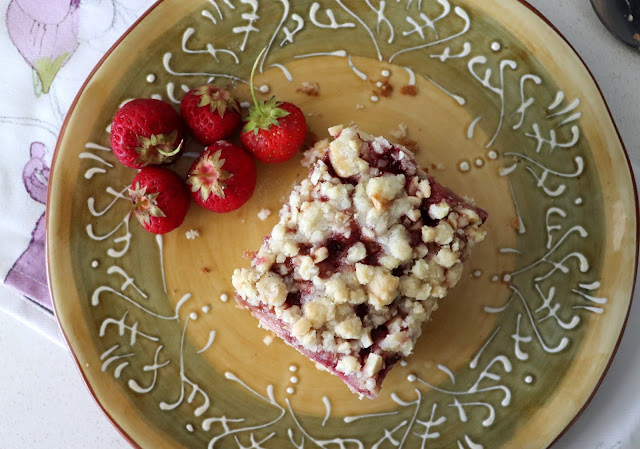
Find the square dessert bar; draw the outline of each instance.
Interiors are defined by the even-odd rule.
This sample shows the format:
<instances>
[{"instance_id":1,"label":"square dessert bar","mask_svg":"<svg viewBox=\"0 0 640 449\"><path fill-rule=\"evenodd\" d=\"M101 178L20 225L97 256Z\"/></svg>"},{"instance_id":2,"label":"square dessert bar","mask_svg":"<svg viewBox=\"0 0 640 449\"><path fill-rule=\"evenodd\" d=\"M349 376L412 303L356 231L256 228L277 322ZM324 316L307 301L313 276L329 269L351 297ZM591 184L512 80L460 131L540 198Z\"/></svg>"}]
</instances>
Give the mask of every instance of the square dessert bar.
<instances>
[{"instance_id":1,"label":"square dessert bar","mask_svg":"<svg viewBox=\"0 0 640 449\"><path fill-rule=\"evenodd\" d=\"M374 137L354 127L335 126L328 131L334 137L324 157L313 165L307 178L294 188L287 203L281 208L279 221L252 260L251 269L236 269L232 278L238 304L252 312L263 326L273 331L287 343L343 380L352 391L375 399L383 379L394 364L410 354L421 332L421 325L437 307L437 303L461 278L464 262L474 245L484 239L485 232L480 229L488 214L436 182L417 166L413 154L402 146L393 145L381 137Z\"/></svg>"}]
</instances>

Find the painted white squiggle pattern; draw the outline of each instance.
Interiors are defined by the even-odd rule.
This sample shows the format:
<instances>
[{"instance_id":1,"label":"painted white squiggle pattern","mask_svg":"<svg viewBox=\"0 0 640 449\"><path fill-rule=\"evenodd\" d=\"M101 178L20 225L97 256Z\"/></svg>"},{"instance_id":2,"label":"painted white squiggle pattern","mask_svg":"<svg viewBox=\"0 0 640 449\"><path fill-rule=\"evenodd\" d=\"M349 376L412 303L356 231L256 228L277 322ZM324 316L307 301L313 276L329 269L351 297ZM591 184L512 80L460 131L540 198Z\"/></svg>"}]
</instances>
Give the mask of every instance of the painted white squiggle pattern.
<instances>
[{"instance_id":1,"label":"painted white squiggle pattern","mask_svg":"<svg viewBox=\"0 0 640 449\"><path fill-rule=\"evenodd\" d=\"M458 398L454 398L454 402L448 406L453 407L458 411L460 421L464 423L468 421L468 418L465 409L467 407L482 407L487 409L487 416L481 423L483 427L490 427L494 423L495 419L495 408L490 405L491 404L480 402L467 402L463 403L458 400Z\"/></svg>"},{"instance_id":2,"label":"painted white squiggle pattern","mask_svg":"<svg viewBox=\"0 0 640 449\"><path fill-rule=\"evenodd\" d=\"M351 55L349 55L348 58L348 62L351 69L359 78L363 80L367 80L368 79L367 75L356 68L352 61Z\"/></svg>"},{"instance_id":3,"label":"painted white squiggle pattern","mask_svg":"<svg viewBox=\"0 0 640 449\"><path fill-rule=\"evenodd\" d=\"M478 352L471 361L469 365L470 369L476 369L478 365L480 359L482 355L486 349L490 344L500 330L501 328L499 325L485 342Z\"/></svg>"},{"instance_id":4,"label":"painted white squiggle pattern","mask_svg":"<svg viewBox=\"0 0 640 449\"><path fill-rule=\"evenodd\" d=\"M308 433L300 423L292 409L289 399L285 399L289 413L297 427L303 434L307 438L319 447L324 448L334 443L343 449L347 444L359 449L365 449L364 445L360 440L351 438L337 438L326 440L320 440L313 437ZM296 447L300 448L304 445L298 446L293 439L293 432L289 428L288 433L290 440Z\"/></svg>"},{"instance_id":5,"label":"painted white squiggle pattern","mask_svg":"<svg viewBox=\"0 0 640 449\"><path fill-rule=\"evenodd\" d=\"M553 101L547 108L547 110L551 111L556 109L556 108L560 106L564 100L565 96L564 91L560 90L556 93L556 95Z\"/></svg>"},{"instance_id":6,"label":"painted white squiggle pattern","mask_svg":"<svg viewBox=\"0 0 640 449\"><path fill-rule=\"evenodd\" d=\"M439 35L435 24L449 15L451 10L451 6L448 0L438 0L438 3L442 6L443 10L441 14L434 19L430 19L425 13L422 12L418 15L424 24L422 26L411 17L406 17L406 21L413 26L412 30L402 32L403 36L407 36L417 32L424 41L425 37L424 30L427 28L431 29L434 34L436 39L439 39ZM418 9L420 9L419 5Z\"/></svg>"},{"instance_id":7,"label":"painted white squiggle pattern","mask_svg":"<svg viewBox=\"0 0 640 449\"><path fill-rule=\"evenodd\" d=\"M128 287L132 287L139 295L146 299L149 297L135 284L134 278L128 275L123 269L115 265L111 265L107 270L107 274L117 274L123 277L124 281L120 288L123 293Z\"/></svg>"},{"instance_id":8,"label":"painted white squiggle pattern","mask_svg":"<svg viewBox=\"0 0 640 449\"><path fill-rule=\"evenodd\" d=\"M473 139L476 125L478 124L483 117L482 116L478 116L471 122L468 128L467 133L467 139L469 140Z\"/></svg>"},{"instance_id":9,"label":"painted white squiggle pattern","mask_svg":"<svg viewBox=\"0 0 640 449\"><path fill-rule=\"evenodd\" d=\"M406 71L409 76L408 85L412 86L416 84L416 77L414 71L409 67L404 67L402 68Z\"/></svg>"},{"instance_id":10,"label":"painted white squiggle pattern","mask_svg":"<svg viewBox=\"0 0 640 449\"><path fill-rule=\"evenodd\" d=\"M314 2L311 6L309 12L309 17L313 25L319 28L333 29L334 30L341 28L355 28L357 24L350 22L338 23L332 10L328 8L324 11L326 15L329 20L328 24L321 23L317 18L317 14L320 8L320 4L318 2Z\"/></svg>"},{"instance_id":11,"label":"painted white squiggle pattern","mask_svg":"<svg viewBox=\"0 0 640 449\"><path fill-rule=\"evenodd\" d=\"M569 339L564 336L561 338L559 343L555 346L551 346L545 342L539 330L531 312L528 304L524 297L518 288L512 285L509 286L514 293L516 298L520 299L533 330L540 345L544 351L548 353L553 354L560 352L566 348L569 343Z\"/></svg>"},{"instance_id":12,"label":"painted white squiggle pattern","mask_svg":"<svg viewBox=\"0 0 640 449\"><path fill-rule=\"evenodd\" d=\"M445 62L450 59L461 59L467 57L471 53L472 45L468 42L464 42L462 51L457 54L451 54L451 47L449 46L445 47L442 54L434 54L430 55L430 58L434 58L438 59L442 62Z\"/></svg>"},{"instance_id":13,"label":"painted white squiggle pattern","mask_svg":"<svg viewBox=\"0 0 640 449\"><path fill-rule=\"evenodd\" d=\"M378 1L378 8L374 7L370 0L366 0L367 4L372 11L376 13L376 32L381 35L381 24L385 24L389 32L389 37L387 41L388 45L392 43L394 39L394 28L390 21L385 15L386 1L382 0Z\"/></svg>"},{"instance_id":14,"label":"painted white squiggle pattern","mask_svg":"<svg viewBox=\"0 0 640 449\"><path fill-rule=\"evenodd\" d=\"M320 56L330 56L343 57L347 57L348 53L344 50L336 50L338 51L326 52L319 52L300 55L295 55L294 58L299 59Z\"/></svg>"},{"instance_id":15,"label":"painted white squiggle pattern","mask_svg":"<svg viewBox=\"0 0 640 449\"><path fill-rule=\"evenodd\" d=\"M163 66L166 71L170 74L176 76L182 77L189 76L208 76L216 78L224 78L239 82L241 82L245 84L249 84L248 81L235 76L224 73L197 72L179 72L172 69L170 64L174 55L170 52L166 52L163 57Z\"/></svg>"},{"instance_id":16,"label":"painted white squiggle pattern","mask_svg":"<svg viewBox=\"0 0 640 449\"><path fill-rule=\"evenodd\" d=\"M383 412L379 413L367 414L351 416L345 416L342 420L346 423L350 423L354 422L358 420L372 418L387 416L391 416L399 413L396 411L392 411L390 412Z\"/></svg>"},{"instance_id":17,"label":"painted white squiggle pattern","mask_svg":"<svg viewBox=\"0 0 640 449\"><path fill-rule=\"evenodd\" d=\"M193 403L199 395L202 402L201 405L196 408L193 413L196 418L206 412L210 405L210 398L198 384L189 379L185 372L184 361L184 343L186 331L190 318L187 317L184 324L180 342L180 394L178 398L175 402L171 403L163 401L159 403L159 408L164 411L168 411L173 410L183 403L185 396L185 387L187 386L191 387L191 392L186 399L189 404Z\"/></svg>"},{"instance_id":18,"label":"painted white squiggle pattern","mask_svg":"<svg viewBox=\"0 0 640 449\"><path fill-rule=\"evenodd\" d=\"M132 235L129 230L130 217L128 213L124 218L115 228L105 235L99 236L94 233L93 226L91 223L85 227L87 234L92 240L101 241L108 239L113 235L124 225L125 231L124 235L114 238L113 241L116 245L124 241L124 245L121 250L116 250L113 248L108 248L107 253L110 257L117 258L123 257L129 249Z\"/></svg>"},{"instance_id":19,"label":"painted white squiggle pattern","mask_svg":"<svg viewBox=\"0 0 640 449\"><path fill-rule=\"evenodd\" d=\"M500 84L497 86L492 85L491 82L492 68L486 68L484 72L484 76L480 76L476 71L477 66L487 64L487 58L484 56L475 56L468 61L468 69L472 76L485 87L497 95L500 100L500 115L498 124L495 133L485 148L490 148L495 142L502 128L505 114L505 70L508 68L512 70L516 70L518 66L515 61L507 59L501 61L499 66Z\"/></svg>"},{"instance_id":20,"label":"painted white squiggle pattern","mask_svg":"<svg viewBox=\"0 0 640 449\"><path fill-rule=\"evenodd\" d=\"M280 69L283 73L285 77L289 82L293 81L293 78L289 70L285 67L283 65L274 63L275 64L271 64L271 67L275 67Z\"/></svg>"},{"instance_id":21,"label":"painted white squiggle pattern","mask_svg":"<svg viewBox=\"0 0 640 449\"><path fill-rule=\"evenodd\" d=\"M577 144L580 138L580 134L578 126L573 125L570 129L571 133L571 139L564 142L559 142L557 139L557 134L555 130L550 130L548 138L543 137L539 123L534 123L532 127L533 129L533 133L526 133L525 135L534 139L537 141L536 153L539 153L545 144L549 145L549 151L552 152L557 148L571 149Z\"/></svg>"},{"instance_id":22,"label":"painted white squiggle pattern","mask_svg":"<svg viewBox=\"0 0 640 449\"><path fill-rule=\"evenodd\" d=\"M215 330L210 331L210 332L208 340L204 347L197 351L197 354L200 354L206 351L210 348L214 341L215 340L216 332Z\"/></svg>"},{"instance_id":23,"label":"painted white squiggle pattern","mask_svg":"<svg viewBox=\"0 0 640 449\"><path fill-rule=\"evenodd\" d=\"M127 310L123 315L121 319L117 320L113 318L106 318L102 323L98 334L101 338L105 336L109 325L116 325L120 336L124 336L125 332L129 331L131 335L130 336L129 345L132 347L136 344L138 335L150 341L158 342L159 338L145 333L138 330L138 324L137 320L131 327L126 324Z\"/></svg>"},{"instance_id":24,"label":"painted white squiggle pattern","mask_svg":"<svg viewBox=\"0 0 640 449\"><path fill-rule=\"evenodd\" d=\"M453 384L455 384L455 377L453 373L449 368L444 365L440 364L437 364L437 368L443 372L449 377Z\"/></svg>"},{"instance_id":25,"label":"painted white squiggle pattern","mask_svg":"<svg viewBox=\"0 0 640 449\"><path fill-rule=\"evenodd\" d=\"M325 407L325 416L322 422L322 426L324 427L329 418L331 414L331 404L329 399L327 396L323 396L322 399L323 403Z\"/></svg>"},{"instance_id":26,"label":"painted white squiggle pattern","mask_svg":"<svg viewBox=\"0 0 640 449\"><path fill-rule=\"evenodd\" d=\"M112 151L111 148L106 147L92 142L89 142L85 144L85 148L88 149L93 149L101 151L110 152Z\"/></svg>"},{"instance_id":27,"label":"painted white squiggle pattern","mask_svg":"<svg viewBox=\"0 0 640 449\"><path fill-rule=\"evenodd\" d=\"M566 256L559 262L555 262L549 259L570 235L575 234L584 239L588 238L588 233L582 226L576 225L567 230L565 233L552 248L547 251L544 255L528 265L511 273L512 277L516 276L529 270L541 264L551 265L553 268L546 274L535 278L536 282L542 281L552 275L555 271L559 270L566 275L570 270L564 264L565 261L571 258L577 258L579 263L579 268L580 272L584 273L588 270L589 266L587 259L580 252L573 252Z\"/></svg>"},{"instance_id":28,"label":"painted white squiggle pattern","mask_svg":"<svg viewBox=\"0 0 640 449\"><path fill-rule=\"evenodd\" d=\"M273 43L275 40L278 33L282 27L287 18L289 14L289 10L290 8L288 0L279 0L283 7L283 14L281 19L278 25L272 35L267 46L266 52L263 58L261 58L259 68L261 74L264 69L264 64L269 55L269 52Z\"/></svg>"},{"instance_id":29,"label":"painted white squiggle pattern","mask_svg":"<svg viewBox=\"0 0 640 449\"><path fill-rule=\"evenodd\" d=\"M107 167L112 168L114 165L106 161L100 157L92 153L86 152L81 152L78 157L81 159L89 159L98 162ZM87 169L84 174L84 178L88 180L92 179L96 174L103 174L108 173L106 169L102 167L92 167Z\"/></svg>"},{"instance_id":30,"label":"painted white squiggle pattern","mask_svg":"<svg viewBox=\"0 0 640 449\"><path fill-rule=\"evenodd\" d=\"M486 379L497 382L502 379L501 375L491 371L496 364L506 373L512 372L512 364L508 357L503 355L498 355L493 358L486 366L484 370L479 374L477 379L473 385L467 389L459 391L449 390L435 386L415 375L411 376L409 380L422 384L437 391L453 396L467 396L482 392L499 391L503 392L503 398L500 402L501 406L505 407L510 404L512 395L510 389L506 386L502 384L480 387L479 385ZM485 403L491 407L492 405Z\"/></svg>"},{"instance_id":31,"label":"painted white squiggle pattern","mask_svg":"<svg viewBox=\"0 0 640 449\"><path fill-rule=\"evenodd\" d=\"M466 104L466 100L462 97L458 95L454 94L446 89L442 86L434 81L433 79L426 75L424 75L427 80L428 80L446 94L456 101L460 106L464 106Z\"/></svg>"},{"instance_id":32,"label":"painted white squiggle pattern","mask_svg":"<svg viewBox=\"0 0 640 449\"><path fill-rule=\"evenodd\" d=\"M539 85L542 83L542 79L536 75L530 74L523 75L520 80L520 89L521 103L514 115L520 115L519 122L512 127L515 131L521 128L524 122L527 109L532 106L535 100L533 97L526 97L525 91L525 85L526 81L530 80L537 85Z\"/></svg>"},{"instance_id":33,"label":"painted white squiggle pattern","mask_svg":"<svg viewBox=\"0 0 640 449\"><path fill-rule=\"evenodd\" d=\"M100 304L102 297L105 293L110 293L124 300L135 307L141 310L149 315L162 320L174 320L178 319L178 307L174 315L168 316L161 315L140 304L128 296L108 286L100 286L93 291L91 298L91 305L95 307ZM190 297L190 295L186 298Z\"/></svg>"},{"instance_id":34,"label":"painted white squiggle pattern","mask_svg":"<svg viewBox=\"0 0 640 449\"><path fill-rule=\"evenodd\" d=\"M168 84L167 82L166 89L167 95L170 101L175 104L179 104L180 100L175 97L175 85L173 82L169 82Z\"/></svg>"},{"instance_id":35,"label":"painted white squiggle pattern","mask_svg":"<svg viewBox=\"0 0 640 449\"><path fill-rule=\"evenodd\" d=\"M195 33L195 29L190 27L184 31L181 44L183 52L190 54L210 54L216 62L220 62L218 55L219 53L224 54L231 56L235 63L239 65L239 59L235 52L224 48L215 48L212 43L206 43L206 49L197 50L188 48L187 45L190 39Z\"/></svg>"},{"instance_id":36,"label":"painted white squiggle pattern","mask_svg":"<svg viewBox=\"0 0 640 449\"><path fill-rule=\"evenodd\" d=\"M259 17L257 13L259 5L257 0L240 0L241 3L249 5L251 9L251 12L241 14L241 18L248 22L242 26L233 27L232 32L236 34L243 34L244 36L243 41L240 47L241 51L245 50L249 36L252 32L256 32L260 31L253 25Z\"/></svg>"},{"instance_id":37,"label":"painted white squiggle pattern","mask_svg":"<svg viewBox=\"0 0 640 449\"><path fill-rule=\"evenodd\" d=\"M471 440L468 435L465 435L464 438L465 443L468 445L468 449L484 449L484 446L476 443ZM460 440L457 441L458 447L460 449L466 449Z\"/></svg>"},{"instance_id":38,"label":"painted white squiggle pattern","mask_svg":"<svg viewBox=\"0 0 640 449\"><path fill-rule=\"evenodd\" d=\"M221 20L225 19L224 18L221 10L217 4L215 0L208 0L209 3L213 6L217 13L220 19Z\"/></svg>"},{"instance_id":39,"label":"painted white squiggle pattern","mask_svg":"<svg viewBox=\"0 0 640 449\"><path fill-rule=\"evenodd\" d=\"M432 406L431 413L428 421L417 419L415 424L424 427L423 432L414 432L414 434L422 440L421 449L426 449L427 440L438 439L440 436L440 432L431 430L441 425L446 421L446 417L442 416L436 417L436 413L438 405L436 402Z\"/></svg>"},{"instance_id":40,"label":"painted white squiggle pattern","mask_svg":"<svg viewBox=\"0 0 640 449\"><path fill-rule=\"evenodd\" d=\"M576 156L574 160L576 167L575 173L563 173L546 167L532 158L521 153L513 152L507 152L503 155L515 157L525 160L538 168L542 169L542 173L538 175L529 165L527 169L537 181L537 187L541 188L545 193L551 197L557 197L561 195L566 191L566 184L561 184L553 190L545 185L549 175L551 175L566 179L576 178L583 174L585 167L583 158L580 156Z\"/></svg>"},{"instance_id":41,"label":"painted white squiggle pattern","mask_svg":"<svg viewBox=\"0 0 640 449\"><path fill-rule=\"evenodd\" d=\"M217 24L217 21L210 11L206 10L202 10L201 13L202 16L212 21L214 23L212 24Z\"/></svg>"},{"instance_id":42,"label":"painted white squiggle pattern","mask_svg":"<svg viewBox=\"0 0 640 449\"><path fill-rule=\"evenodd\" d=\"M285 409L277 403L274 396L272 384L267 386L267 397L263 396L252 389L244 382L234 374L230 372L225 372L225 378L239 384L254 395L278 409L280 413L276 418L270 421L260 424L232 429L228 428L228 422L243 422L243 419L232 420L225 417L219 418L208 418L203 421L202 426L204 430L210 430L212 423L221 424L223 427L223 432L210 440L208 448L213 449L217 441L227 436L236 434L242 432L257 430L267 428L281 420L286 413Z\"/></svg>"},{"instance_id":43,"label":"painted white squiggle pattern","mask_svg":"<svg viewBox=\"0 0 640 449\"><path fill-rule=\"evenodd\" d=\"M130 198L123 195L127 191L127 187L118 192L110 186L105 189L106 193L113 196L114 198L105 208L98 212L95 207L95 198L90 196L87 200L87 205L90 212L92 216L97 217L101 217L113 207L118 200L124 200L130 203Z\"/></svg>"},{"instance_id":44,"label":"painted white squiggle pattern","mask_svg":"<svg viewBox=\"0 0 640 449\"><path fill-rule=\"evenodd\" d=\"M126 354L113 356L106 359L103 364L102 363L101 370L102 372L106 372L109 366L116 361L120 360L124 358L128 358L132 357L136 354L134 353L128 353Z\"/></svg>"},{"instance_id":45,"label":"painted white squiggle pattern","mask_svg":"<svg viewBox=\"0 0 640 449\"><path fill-rule=\"evenodd\" d=\"M510 336L514 341L514 354L518 360L525 361L529 359L529 355L520 347L521 343L528 343L532 341L532 336L522 336L520 332L521 332L520 327L521 322L522 314L518 314L517 321L516 329L515 333Z\"/></svg>"},{"instance_id":46,"label":"painted white squiggle pattern","mask_svg":"<svg viewBox=\"0 0 640 449\"><path fill-rule=\"evenodd\" d=\"M291 31L284 25L282 29L285 34L285 38L281 41L280 45L281 47L289 43L294 43L294 36L304 28L304 19L300 16L295 13L291 15L291 18L296 24L295 28Z\"/></svg>"},{"instance_id":47,"label":"painted white squiggle pattern","mask_svg":"<svg viewBox=\"0 0 640 449\"><path fill-rule=\"evenodd\" d=\"M568 323L557 316L557 313L561 306L558 302L554 303L553 301L555 297L556 290L556 286L551 286L546 294L542 290L540 284L536 283L535 287L543 303L535 311L536 315L542 312L548 313L546 315L538 319L537 322L540 323L552 317L558 325L563 329L567 330L574 329L581 321L580 317L573 315Z\"/></svg>"},{"instance_id":48,"label":"painted white squiggle pattern","mask_svg":"<svg viewBox=\"0 0 640 449\"><path fill-rule=\"evenodd\" d=\"M161 234L155 235L155 239L157 246L160 259L160 266L163 290L166 294L167 291L165 271L164 262L164 257L163 238Z\"/></svg>"},{"instance_id":49,"label":"painted white squiggle pattern","mask_svg":"<svg viewBox=\"0 0 640 449\"><path fill-rule=\"evenodd\" d=\"M457 6L454 9L455 14L459 17L463 19L464 23L463 29L457 33L452 35L445 38L440 39L424 44L408 48L406 48L395 53L389 58L389 62L391 62L397 57L405 53L437 45L446 42L450 41L459 37L467 33L471 25L471 21L469 16L467 12L463 9Z\"/></svg>"},{"instance_id":50,"label":"painted white squiggle pattern","mask_svg":"<svg viewBox=\"0 0 640 449\"><path fill-rule=\"evenodd\" d=\"M368 35L369 35L376 50L378 61L382 61L383 59L381 51L376 39L371 30L361 18L351 10L345 6L341 0L335 0L345 11L355 18L366 31Z\"/></svg>"}]
</instances>

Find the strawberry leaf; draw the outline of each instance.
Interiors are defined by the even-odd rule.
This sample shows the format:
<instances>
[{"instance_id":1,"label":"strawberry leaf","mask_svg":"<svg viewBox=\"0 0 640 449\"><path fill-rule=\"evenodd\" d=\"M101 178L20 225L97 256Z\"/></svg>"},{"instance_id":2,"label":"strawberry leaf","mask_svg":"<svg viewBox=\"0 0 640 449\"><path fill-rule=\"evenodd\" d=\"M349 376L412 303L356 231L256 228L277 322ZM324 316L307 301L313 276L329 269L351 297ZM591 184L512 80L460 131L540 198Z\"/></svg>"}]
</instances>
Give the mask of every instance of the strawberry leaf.
<instances>
[{"instance_id":1,"label":"strawberry leaf","mask_svg":"<svg viewBox=\"0 0 640 449\"><path fill-rule=\"evenodd\" d=\"M219 150L212 154L204 155L191 172L187 182L190 186L192 192L200 192L201 197L205 202L211 194L224 199L226 185L225 181L234 175L222 169L226 160L221 158L221 151Z\"/></svg>"},{"instance_id":2,"label":"strawberry leaf","mask_svg":"<svg viewBox=\"0 0 640 449\"><path fill-rule=\"evenodd\" d=\"M251 106L247 122L243 128L243 132L249 132L253 131L256 135L260 129L269 130L271 126L279 126L278 119L288 116L289 112L279 107L282 104L276 101L274 96L269 101L261 101L256 105Z\"/></svg>"},{"instance_id":3,"label":"strawberry leaf","mask_svg":"<svg viewBox=\"0 0 640 449\"><path fill-rule=\"evenodd\" d=\"M215 86L206 84L196 90L195 95L200 97L197 107L202 107L209 106L212 113L217 112L223 118L228 108L229 109L239 112L239 106L236 100L232 97L230 93L224 89L219 88Z\"/></svg>"},{"instance_id":4,"label":"strawberry leaf","mask_svg":"<svg viewBox=\"0 0 640 449\"><path fill-rule=\"evenodd\" d=\"M168 135L164 134L152 134L149 138L138 135L137 138L140 146L134 149L138 153L137 164L141 164L142 167L149 165L160 164L164 162L170 157L175 155L181 150L182 144L182 140L176 148L174 144L179 132L175 130Z\"/></svg>"},{"instance_id":5,"label":"strawberry leaf","mask_svg":"<svg viewBox=\"0 0 640 449\"><path fill-rule=\"evenodd\" d=\"M139 182L137 182L135 188L128 188L133 205L133 211L140 222L149 225L151 216L157 218L166 216L157 203L157 199L159 192L148 194L146 191L146 186L142 187Z\"/></svg>"}]
</instances>

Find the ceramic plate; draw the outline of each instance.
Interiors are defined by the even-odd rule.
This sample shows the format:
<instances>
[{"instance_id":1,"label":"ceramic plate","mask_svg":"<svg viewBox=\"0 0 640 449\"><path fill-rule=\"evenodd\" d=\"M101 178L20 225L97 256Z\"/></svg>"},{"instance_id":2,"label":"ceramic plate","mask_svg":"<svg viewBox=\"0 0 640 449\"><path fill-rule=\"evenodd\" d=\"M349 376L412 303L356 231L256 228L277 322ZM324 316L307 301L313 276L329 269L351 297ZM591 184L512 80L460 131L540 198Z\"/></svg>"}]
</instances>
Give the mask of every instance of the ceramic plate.
<instances>
[{"instance_id":1,"label":"ceramic plate","mask_svg":"<svg viewBox=\"0 0 640 449\"><path fill-rule=\"evenodd\" d=\"M96 69L77 98L59 141L51 177L48 216L49 277L58 318L83 375L100 405L134 445L143 448L502 448L545 448L553 442L585 406L609 364L628 313L636 264L637 213L632 175L612 119L592 77L568 44L530 8L513 0L344 1L168 0L158 4L125 36ZM255 56L269 43L270 49L256 79L262 96L295 102L306 114L310 130L316 138L326 137L329 125L355 123L371 133L398 139L415 148L418 159L437 179L489 210L488 236L468 262L464 278L426 325L414 354L387 377L378 400L359 400L345 385L257 327L254 317L234 305L230 276L234 268L249 264L242 252L257 249L270 230L293 183L307 175L299 157L278 166L259 165L257 192L241 210L219 216L193 206L183 226L163 237L154 237L126 218L130 207L124 189L135 173L117 163L109 149L108 125L119 105L129 98L149 96L177 103L185 91L208 81L229 87L244 101L250 99L246 81ZM262 208L274 212L265 221L257 217ZM188 155L175 168L182 173L190 161ZM308 94L307 83L317 83L317 96ZM189 152L201 150L191 142Z\"/></svg>"}]
</instances>

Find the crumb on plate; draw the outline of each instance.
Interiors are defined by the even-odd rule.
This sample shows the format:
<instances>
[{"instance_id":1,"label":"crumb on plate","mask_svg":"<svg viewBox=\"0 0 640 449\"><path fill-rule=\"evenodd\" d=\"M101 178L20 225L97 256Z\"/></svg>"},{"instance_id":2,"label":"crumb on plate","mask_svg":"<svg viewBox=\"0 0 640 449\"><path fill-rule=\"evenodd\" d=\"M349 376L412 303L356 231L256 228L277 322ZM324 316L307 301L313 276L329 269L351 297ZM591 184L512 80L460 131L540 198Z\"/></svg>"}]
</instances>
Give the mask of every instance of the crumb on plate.
<instances>
[{"instance_id":1,"label":"crumb on plate","mask_svg":"<svg viewBox=\"0 0 640 449\"><path fill-rule=\"evenodd\" d=\"M416 96L418 91L416 85L404 85L400 90L401 94L409 96Z\"/></svg>"},{"instance_id":2,"label":"crumb on plate","mask_svg":"<svg viewBox=\"0 0 640 449\"><path fill-rule=\"evenodd\" d=\"M301 86L295 91L305 94L309 96L318 96L319 94L320 88L318 83L314 82L304 81Z\"/></svg>"},{"instance_id":3,"label":"crumb on plate","mask_svg":"<svg viewBox=\"0 0 640 449\"><path fill-rule=\"evenodd\" d=\"M375 88L373 92L375 96L382 97L390 97L393 91L393 87L389 82L388 80L384 79L385 80L377 81L375 84Z\"/></svg>"},{"instance_id":4,"label":"crumb on plate","mask_svg":"<svg viewBox=\"0 0 640 449\"><path fill-rule=\"evenodd\" d=\"M186 238L189 240L193 240L199 237L200 235L198 230L194 229L191 229L185 232L185 234Z\"/></svg>"}]
</instances>

